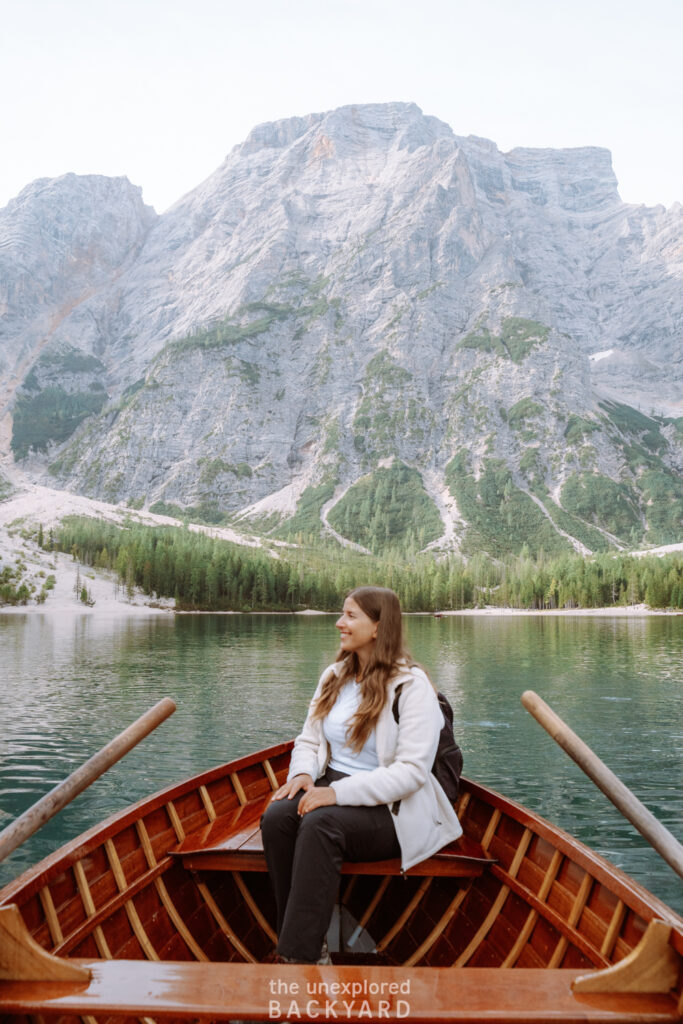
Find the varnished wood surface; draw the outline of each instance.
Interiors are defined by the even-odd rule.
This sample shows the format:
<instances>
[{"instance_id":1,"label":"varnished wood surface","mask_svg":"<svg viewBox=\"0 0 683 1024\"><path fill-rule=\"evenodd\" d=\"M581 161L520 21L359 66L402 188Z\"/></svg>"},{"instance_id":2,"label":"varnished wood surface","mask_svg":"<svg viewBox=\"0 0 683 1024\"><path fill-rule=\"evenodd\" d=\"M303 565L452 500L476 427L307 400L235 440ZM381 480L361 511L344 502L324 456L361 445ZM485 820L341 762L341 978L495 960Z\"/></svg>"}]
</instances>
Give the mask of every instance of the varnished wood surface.
<instances>
[{"instance_id":1,"label":"varnished wood surface","mask_svg":"<svg viewBox=\"0 0 683 1024\"><path fill-rule=\"evenodd\" d=\"M93 972L91 984L4 982L0 985L0 1009L3 1013L150 1016L155 1019L179 1018L192 1019L315 1020L334 1018L329 1010L325 1018L326 1002L332 1003L338 1019L349 1021L407 1019L413 1022L448 1021L460 1024L548 1024L555 1021L559 1024L671 1024L680 1019L675 1001L669 996L615 995L573 995L571 985L577 971L469 969L460 970L417 968L408 973L401 968L376 968L165 963L81 961L82 965Z\"/></svg>"},{"instance_id":2,"label":"varnished wood surface","mask_svg":"<svg viewBox=\"0 0 683 1024\"><path fill-rule=\"evenodd\" d=\"M682 958L675 951L669 941L671 930L670 926L660 921L651 921L639 946L617 964L606 969L578 978L573 987L575 993L600 992L668 992L675 988L680 971L683 967Z\"/></svg>"},{"instance_id":3,"label":"varnished wood surface","mask_svg":"<svg viewBox=\"0 0 683 1024\"><path fill-rule=\"evenodd\" d=\"M618 962L630 954L655 916L672 923L671 947L683 954L683 923L669 908L593 852L524 807L466 779L458 810L466 833L454 858L445 850L428 860L429 872L418 878L397 876L398 863L351 865L340 894L344 908L372 934L385 959L411 980L415 971L450 972L450 1020L671 1020L668 1003L661 1017L662 996L649 997L646 1016L614 1016L615 1002L586 1017L584 1003L567 1002L566 987L573 976ZM134 972L163 970L163 962L186 960L187 984L205 977L207 998L228 967L230 984L254 970L274 946L274 906L267 882L258 822L276 783L287 775L290 742L246 757L169 788L116 815L56 853L0 892L0 905L16 900L30 933L43 949L65 956L137 961ZM511 1006L507 993L527 999L525 975L535 969L538 1015L525 1016ZM150 1009L147 1005L132 1016L210 1019L227 1016L214 1010ZM215 856L238 856L234 865L217 862L213 871L206 845L235 847ZM241 1003L233 1018L268 1020L267 1006L247 1012ZM81 1017L130 1014L117 1004L114 1009L83 1008ZM476 1009L476 989L488 990L486 1010ZM461 978L466 996L461 1017L455 1016ZM395 968L354 967L364 977ZM554 997L561 998L563 1018L548 1009ZM110 973L101 982L113 993ZM124 984L116 995L126 997Z\"/></svg>"},{"instance_id":4,"label":"varnished wood surface","mask_svg":"<svg viewBox=\"0 0 683 1024\"><path fill-rule=\"evenodd\" d=\"M18 909L15 905L0 908L0 982L5 979L31 981L37 980L74 981L78 982L89 981L90 977L89 973L71 961L58 958L46 953L31 937L27 931Z\"/></svg>"},{"instance_id":5,"label":"varnished wood surface","mask_svg":"<svg viewBox=\"0 0 683 1024\"><path fill-rule=\"evenodd\" d=\"M267 871L261 832L258 822L269 802L269 798L241 806L236 812L214 820L199 832L185 837L177 847L169 851L170 855L182 857L183 865L191 870L230 871ZM421 877L432 876L477 877L497 860L485 852L480 843L464 835L433 856L409 869L406 874ZM384 875L397 875L401 873L400 858L368 862L344 862L341 874Z\"/></svg>"},{"instance_id":6,"label":"varnished wood surface","mask_svg":"<svg viewBox=\"0 0 683 1024\"><path fill-rule=\"evenodd\" d=\"M471 780L465 780L464 784L473 797L481 800L489 806L497 809L548 842L606 886L620 899L649 920L653 917L671 921L679 929L683 928L683 920L668 906L625 873L565 831L561 829L519 803Z\"/></svg>"},{"instance_id":7,"label":"varnished wood surface","mask_svg":"<svg viewBox=\"0 0 683 1024\"><path fill-rule=\"evenodd\" d=\"M22 899L39 891L57 870L61 870L90 853L108 838L136 822L141 817L192 791L217 784L221 786L226 782L231 789L230 774L237 775L254 766L261 766L266 758L272 763L290 753L294 741L288 741L208 770L190 779L176 783L149 797L143 799L99 823L34 866L0 890L0 905L17 901L17 895L22 892Z\"/></svg>"},{"instance_id":8,"label":"varnished wood surface","mask_svg":"<svg viewBox=\"0 0 683 1024\"><path fill-rule=\"evenodd\" d=\"M238 851L246 845L250 849L250 840L255 836L260 837L260 818L270 802L272 793L268 793L265 797L241 805L228 814L218 817L199 831L186 836L171 853L184 856L207 851L221 852ZM262 843L259 838L257 852L263 852Z\"/></svg>"},{"instance_id":9,"label":"varnished wood surface","mask_svg":"<svg viewBox=\"0 0 683 1024\"><path fill-rule=\"evenodd\" d=\"M262 851L244 853L240 851L209 851L186 855L182 858L184 867L193 871L236 871L265 873L267 869L265 858ZM429 859L409 869L405 875L421 877L433 877L437 876L469 878L479 877L484 871L488 862L483 859L476 861L466 858L453 857L442 860ZM402 872L399 858L385 861L361 862L343 862L342 875L398 875Z\"/></svg>"},{"instance_id":10,"label":"varnished wood surface","mask_svg":"<svg viewBox=\"0 0 683 1024\"><path fill-rule=\"evenodd\" d=\"M294 744L289 741L209 770L191 779L172 786L134 805L99 824L28 871L0 891L0 905L16 901L20 903L41 890L56 870L62 870L87 855L107 838L132 824L141 817L193 790L229 785L232 791L231 776L239 778L241 772L262 763L267 757L271 763L288 754ZM668 907L628 876L570 835L516 802L464 777L462 781L465 800L470 796L527 827L590 873L626 904L649 921L654 917L670 921L679 929L683 929L683 921ZM482 835L475 835L465 830L478 843ZM251 794L246 794L246 801L253 801Z\"/></svg>"}]
</instances>

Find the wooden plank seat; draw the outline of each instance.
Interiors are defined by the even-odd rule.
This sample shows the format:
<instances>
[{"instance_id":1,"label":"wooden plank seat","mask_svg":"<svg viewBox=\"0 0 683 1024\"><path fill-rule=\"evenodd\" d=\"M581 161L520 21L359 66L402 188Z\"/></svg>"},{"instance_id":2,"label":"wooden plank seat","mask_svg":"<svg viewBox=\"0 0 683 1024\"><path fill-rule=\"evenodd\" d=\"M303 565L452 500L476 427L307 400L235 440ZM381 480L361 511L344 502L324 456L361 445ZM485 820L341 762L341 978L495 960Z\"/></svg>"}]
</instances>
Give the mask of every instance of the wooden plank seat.
<instances>
[{"instance_id":1,"label":"wooden plank seat","mask_svg":"<svg viewBox=\"0 0 683 1024\"><path fill-rule=\"evenodd\" d=\"M260 818L271 798L269 793L266 797L246 803L231 813L219 817L202 829L185 837L169 854L182 858L183 865L191 870L229 871L233 870L263 872L267 871L259 823ZM488 855L478 843L463 835L433 856L408 870L407 875L424 876L477 877L497 861ZM370 862L343 862L342 874L398 875L401 871L400 860L396 859Z\"/></svg>"},{"instance_id":2,"label":"wooden plank seat","mask_svg":"<svg viewBox=\"0 0 683 1024\"><path fill-rule=\"evenodd\" d=\"M0 981L0 1014L107 1016L112 1014L128 1018L215 1020L330 1020L360 1021L404 1018L412 1022L442 1021L476 1024L487 1021L509 1024L625 1024L630 1021L646 1024L662 1024L681 1020L672 994L617 993L575 994L571 984L580 972L572 969L425 968L371 967L284 965L276 967L256 964L79 960L75 962L91 972L90 982Z\"/></svg>"}]
</instances>

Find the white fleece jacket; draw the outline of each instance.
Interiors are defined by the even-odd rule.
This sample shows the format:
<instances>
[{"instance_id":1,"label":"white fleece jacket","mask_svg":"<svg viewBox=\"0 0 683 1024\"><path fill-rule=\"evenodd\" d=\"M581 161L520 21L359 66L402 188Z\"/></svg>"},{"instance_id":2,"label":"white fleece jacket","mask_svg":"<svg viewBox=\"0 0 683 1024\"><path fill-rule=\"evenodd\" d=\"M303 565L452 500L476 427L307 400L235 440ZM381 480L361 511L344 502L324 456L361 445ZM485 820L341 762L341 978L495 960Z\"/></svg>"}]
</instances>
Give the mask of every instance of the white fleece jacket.
<instances>
[{"instance_id":1,"label":"white fleece jacket","mask_svg":"<svg viewBox=\"0 0 683 1024\"><path fill-rule=\"evenodd\" d=\"M443 719L434 688L422 669L405 665L388 686L387 699L376 724L376 741L379 765L376 769L356 773L332 783L338 805L369 805L388 804L391 808L400 800L397 812L392 814L401 851L401 866L404 871L428 857L462 834L462 828L451 804L431 771ZM295 741L288 778L304 773L316 780L325 772L329 758L329 748L322 731L322 719L312 720L311 708L330 669L339 674L342 663L335 663L323 672L315 692L302 731ZM395 721L392 711L395 688L400 683L404 684L399 700L399 723Z\"/></svg>"}]
</instances>

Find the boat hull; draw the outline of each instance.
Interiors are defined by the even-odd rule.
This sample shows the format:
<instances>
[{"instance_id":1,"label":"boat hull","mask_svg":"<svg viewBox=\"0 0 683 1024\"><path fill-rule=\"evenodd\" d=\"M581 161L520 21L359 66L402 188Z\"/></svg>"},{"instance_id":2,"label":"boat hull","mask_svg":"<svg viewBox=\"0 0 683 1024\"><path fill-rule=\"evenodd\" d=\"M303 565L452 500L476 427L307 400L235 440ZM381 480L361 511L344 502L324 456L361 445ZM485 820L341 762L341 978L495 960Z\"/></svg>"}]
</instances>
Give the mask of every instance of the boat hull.
<instances>
[{"instance_id":1,"label":"boat hull","mask_svg":"<svg viewBox=\"0 0 683 1024\"><path fill-rule=\"evenodd\" d=\"M515 1017L502 992L533 992L545 1007L556 996L579 1012L588 1012L570 989L575 976L615 966L636 951L652 921L663 920L669 930L667 944L675 957L683 956L683 921L655 897L602 858L534 813L485 787L465 779L458 807L465 835L492 859L483 870L457 873L449 864L424 874L355 873L342 876L337 934L331 935L335 971L348 978L411 979L424 995L410 999L409 1019L467 1019L453 1014L471 1012L486 1020L544 1019ZM269 1017L262 977L272 981L273 969L261 964L275 944L274 907L268 879L255 852L229 864L188 865L178 853L189 839L224 821L242 821L286 776L291 745L287 742L211 770L132 806L70 843L0 891L0 908L15 903L31 938L53 956L89 964L107 993L116 992L116 978L139 971L142 985L176 965L186 989L208 992L228 970L230 991L255 991L250 1003L226 1004L219 1015L213 1003L159 1001L165 981L157 981L155 1010L121 997L119 1006L76 994L75 1001L40 1008L43 1017L152 1017L184 1019ZM613 994L609 1020L673 1020L682 990L679 976L667 992L638 994L640 1016L614 1016L623 993ZM17 1021L38 1009L9 998L19 980L0 982L0 1012ZM290 1007L281 1007L281 1018L296 1016ZM399 1019L398 992L390 1016ZM315 1008L301 1019L317 1020ZM480 988L488 1010L477 1002ZM348 941L354 930L363 940Z\"/></svg>"}]
</instances>

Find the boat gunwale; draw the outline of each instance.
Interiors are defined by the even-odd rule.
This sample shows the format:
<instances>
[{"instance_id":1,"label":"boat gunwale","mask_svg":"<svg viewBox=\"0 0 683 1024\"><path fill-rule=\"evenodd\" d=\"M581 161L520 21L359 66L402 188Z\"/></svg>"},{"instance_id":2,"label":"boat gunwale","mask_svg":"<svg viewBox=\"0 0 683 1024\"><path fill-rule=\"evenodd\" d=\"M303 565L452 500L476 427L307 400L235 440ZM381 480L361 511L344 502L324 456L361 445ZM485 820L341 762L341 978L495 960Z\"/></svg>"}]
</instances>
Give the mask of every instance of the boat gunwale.
<instances>
[{"instance_id":1,"label":"boat gunwale","mask_svg":"<svg viewBox=\"0 0 683 1024\"><path fill-rule=\"evenodd\" d=\"M238 772L286 753L293 747L293 740L288 740L211 768L179 783L175 783L112 814L28 869L0 890L0 906L14 902L19 895L25 900L37 894L57 873L66 871L112 837L153 811L186 794ZM657 897L615 865L567 832L523 805L484 785L463 777L463 790L495 809L549 843L620 899L647 922L656 917L665 921L673 927L674 945L683 954L683 919ZM501 864L500 875L507 873Z\"/></svg>"}]
</instances>

